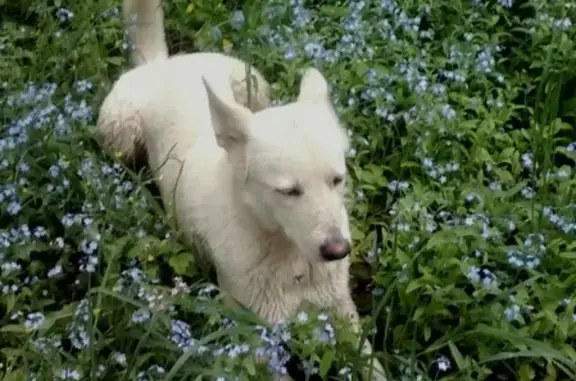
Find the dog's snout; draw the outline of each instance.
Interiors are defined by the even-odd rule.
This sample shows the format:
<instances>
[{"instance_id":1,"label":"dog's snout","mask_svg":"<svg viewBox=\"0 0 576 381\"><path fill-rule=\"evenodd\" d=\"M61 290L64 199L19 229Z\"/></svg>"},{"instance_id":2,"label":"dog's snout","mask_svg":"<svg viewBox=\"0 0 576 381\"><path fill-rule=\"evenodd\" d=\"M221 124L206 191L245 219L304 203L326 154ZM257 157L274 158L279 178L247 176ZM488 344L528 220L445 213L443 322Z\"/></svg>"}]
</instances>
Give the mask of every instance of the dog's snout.
<instances>
[{"instance_id":1,"label":"dog's snout","mask_svg":"<svg viewBox=\"0 0 576 381\"><path fill-rule=\"evenodd\" d=\"M351 250L351 246L349 241L343 238L333 238L328 240L321 245L320 249L320 253L323 258L328 261L338 260L344 258L349 254Z\"/></svg>"}]
</instances>

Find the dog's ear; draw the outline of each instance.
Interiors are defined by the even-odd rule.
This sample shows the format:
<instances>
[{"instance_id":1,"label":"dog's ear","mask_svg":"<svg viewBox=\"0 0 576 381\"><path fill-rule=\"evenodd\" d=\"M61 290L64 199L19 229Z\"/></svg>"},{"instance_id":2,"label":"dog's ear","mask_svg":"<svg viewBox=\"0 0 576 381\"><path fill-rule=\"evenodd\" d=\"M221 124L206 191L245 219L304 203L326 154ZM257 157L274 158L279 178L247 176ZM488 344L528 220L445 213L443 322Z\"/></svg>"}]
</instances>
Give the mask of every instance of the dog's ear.
<instances>
[{"instance_id":1,"label":"dog's ear","mask_svg":"<svg viewBox=\"0 0 576 381\"><path fill-rule=\"evenodd\" d=\"M248 135L248 130L249 120L252 115L251 111L239 104L235 101L232 93L228 94L220 94L215 89L206 78L201 77L207 92L209 106L216 138L218 145L227 150L229 150L238 144L245 142Z\"/></svg>"},{"instance_id":2,"label":"dog's ear","mask_svg":"<svg viewBox=\"0 0 576 381\"><path fill-rule=\"evenodd\" d=\"M298 102L319 103L330 104L328 84L323 75L315 68L308 68L305 72L301 80L300 91L298 98Z\"/></svg>"}]
</instances>

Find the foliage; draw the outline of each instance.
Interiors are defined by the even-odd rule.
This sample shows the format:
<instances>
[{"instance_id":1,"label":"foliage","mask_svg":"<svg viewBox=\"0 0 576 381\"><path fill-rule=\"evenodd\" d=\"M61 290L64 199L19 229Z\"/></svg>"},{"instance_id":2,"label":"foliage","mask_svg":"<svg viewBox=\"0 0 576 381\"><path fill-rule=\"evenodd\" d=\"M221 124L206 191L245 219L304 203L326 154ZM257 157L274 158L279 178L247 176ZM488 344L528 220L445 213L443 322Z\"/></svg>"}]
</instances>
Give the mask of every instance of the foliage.
<instances>
[{"instance_id":1,"label":"foliage","mask_svg":"<svg viewBox=\"0 0 576 381\"><path fill-rule=\"evenodd\" d=\"M353 185L350 200L354 238L354 294L378 354L393 380L576 380L576 243L575 165L576 71L576 7L569 0L356 0L327 2L295 0L235 2L174 0L165 4L171 51L225 50L252 62L273 82L277 104L295 99L301 70L311 64L321 69L330 81L333 101L354 143L348 160ZM114 80L128 67L126 53L131 47L124 34L116 1L55 2L0 3L0 85L2 89L0 155L0 372L3 380L194 379L269 379L270 372L285 372L289 368L342 380L353 380L363 359L344 324L328 314L305 305L293 320L269 327L248 311L226 309L216 289L165 216L145 173L133 173L102 152L92 138L98 107Z\"/></svg>"}]
</instances>

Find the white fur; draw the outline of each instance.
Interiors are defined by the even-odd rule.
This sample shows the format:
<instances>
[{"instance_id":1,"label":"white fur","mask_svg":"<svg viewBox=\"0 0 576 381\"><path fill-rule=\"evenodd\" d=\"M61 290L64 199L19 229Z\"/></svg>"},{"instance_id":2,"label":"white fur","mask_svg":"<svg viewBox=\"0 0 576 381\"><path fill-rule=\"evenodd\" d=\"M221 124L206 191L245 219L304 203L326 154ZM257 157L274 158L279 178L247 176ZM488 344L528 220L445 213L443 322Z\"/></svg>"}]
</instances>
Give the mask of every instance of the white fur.
<instances>
[{"instance_id":1,"label":"white fur","mask_svg":"<svg viewBox=\"0 0 576 381\"><path fill-rule=\"evenodd\" d=\"M205 102L203 93L188 91L192 88L202 88L201 75L216 72L232 91L235 101L255 111L265 108L269 102L269 85L257 70L236 58L216 53L205 53L183 54L169 57L164 35L162 0L124 0L123 5L123 13L129 36L134 44L130 57L134 68L120 76L103 102L97 123L99 134L103 139L104 145L122 155L125 161L139 160L147 154L165 157L179 138L172 129L176 114L171 122L159 121L164 127L165 140L154 147L144 145L143 118L147 118L150 124L154 124L145 113L152 110L152 118L156 118L155 107L173 110L188 110L187 114L182 116L187 122L190 134L194 134L198 126L210 127L205 111L195 112L196 105ZM186 142L175 148L171 153L180 158L186 150ZM249 68L251 88L249 92L247 85L247 68ZM155 106L160 102L165 106ZM184 124L180 123L177 128L181 128ZM154 162L149 164L156 169Z\"/></svg>"},{"instance_id":2,"label":"white fur","mask_svg":"<svg viewBox=\"0 0 576 381\"><path fill-rule=\"evenodd\" d=\"M98 126L107 148L120 151L126 160L135 154L138 146L146 151L150 167L154 170L165 206L174 209L176 220L190 242L199 236L208 247L217 272L219 287L233 300L247 307L271 323L281 321L293 315L302 301L306 300L351 318L355 329L359 328L358 315L349 290L349 258L333 261L322 260L319 249L325 241L333 238L350 240L349 222L344 202L345 183L333 184L335 177L346 176L345 154L349 143L329 100L328 87L324 78L316 69L308 69L303 77L297 101L284 106L264 108L268 102L268 85L257 72L259 91L252 107L247 106L247 90L243 84L245 64L233 58L213 53L198 53L160 59L165 53L158 41L163 38L162 15L153 17L150 12L162 12L156 0L125 0L124 8L136 10L137 20L134 32L138 36L138 20L151 20L157 24L142 29L147 33L154 29L156 35L148 37L155 47L137 45L136 50L154 59L122 75L102 105ZM287 195L287 191L297 186L302 195ZM147 38L136 38L136 44L146 44ZM381 364L374 362L375 372L382 371ZM373 374L373 379L384 380L384 375ZM368 343L364 351L371 351Z\"/></svg>"},{"instance_id":3,"label":"white fur","mask_svg":"<svg viewBox=\"0 0 576 381\"><path fill-rule=\"evenodd\" d=\"M166 45L163 18L164 18L162 4L163 0L141 1L133 0L123 2L122 12L127 33L129 39L133 44L135 49L132 51L131 58L133 66L137 66L157 60L164 60L168 58L168 49Z\"/></svg>"}]
</instances>

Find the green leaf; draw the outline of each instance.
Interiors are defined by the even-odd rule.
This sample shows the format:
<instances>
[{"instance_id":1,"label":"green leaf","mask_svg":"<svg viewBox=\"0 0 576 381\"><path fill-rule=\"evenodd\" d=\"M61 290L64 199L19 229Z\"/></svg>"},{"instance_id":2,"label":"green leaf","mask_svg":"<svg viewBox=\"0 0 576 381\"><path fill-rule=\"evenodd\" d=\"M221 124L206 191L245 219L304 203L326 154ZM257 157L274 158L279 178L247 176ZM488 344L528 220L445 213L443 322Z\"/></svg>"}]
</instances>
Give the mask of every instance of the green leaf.
<instances>
[{"instance_id":1,"label":"green leaf","mask_svg":"<svg viewBox=\"0 0 576 381\"><path fill-rule=\"evenodd\" d=\"M105 61L115 66L121 67L124 63L124 59L121 57L107 57L106 56Z\"/></svg>"},{"instance_id":2,"label":"green leaf","mask_svg":"<svg viewBox=\"0 0 576 381\"><path fill-rule=\"evenodd\" d=\"M332 17L342 17L347 15L348 14L348 10L346 8L342 7L338 7L326 5L325 5L321 7L320 8L320 12L327 16Z\"/></svg>"},{"instance_id":3,"label":"green leaf","mask_svg":"<svg viewBox=\"0 0 576 381\"><path fill-rule=\"evenodd\" d=\"M165 239L160 242L158 246L158 254L173 254L178 253L185 249L185 247L175 239Z\"/></svg>"},{"instance_id":4,"label":"green leaf","mask_svg":"<svg viewBox=\"0 0 576 381\"><path fill-rule=\"evenodd\" d=\"M412 320L416 321L427 311L424 308L420 307L416 308L416 309L412 318Z\"/></svg>"},{"instance_id":5,"label":"green leaf","mask_svg":"<svg viewBox=\"0 0 576 381\"><path fill-rule=\"evenodd\" d=\"M159 238L151 236L145 236L147 237L140 238L132 248L128 251L127 256L130 258L138 258L146 260L149 255L155 252L155 248L157 247L160 242Z\"/></svg>"},{"instance_id":6,"label":"green leaf","mask_svg":"<svg viewBox=\"0 0 576 381\"><path fill-rule=\"evenodd\" d=\"M29 371L28 371L24 368L16 368L4 374L2 380L7 381L20 381L24 380L29 379Z\"/></svg>"},{"instance_id":7,"label":"green leaf","mask_svg":"<svg viewBox=\"0 0 576 381\"><path fill-rule=\"evenodd\" d=\"M576 252L563 252L558 255L562 258L571 259L571 260L576 259Z\"/></svg>"},{"instance_id":8,"label":"green leaf","mask_svg":"<svg viewBox=\"0 0 576 381\"><path fill-rule=\"evenodd\" d=\"M38 241L33 242L28 244L20 245L16 245L12 246L13 253L14 257L20 259L25 260L29 260L31 252L38 252L46 250L48 247L48 245L42 242Z\"/></svg>"},{"instance_id":9,"label":"green leaf","mask_svg":"<svg viewBox=\"0 0 576 381\"><path fill-rule=\"evenodd\" d=\"M534 371L530 365L528 364L522 364L520 367L518 374L519 374L519 381L530 381L534 379Z\"/></svg>"},{"instance_id":10,"label":"green leaf","mask_svg":"<svg viewBox=\"0 0 576 381\"><path fill-rule=\"evenodd\" d=\"M353 241L362 241L365 237L364 232L354 225L351 225L351 236Z\"/></svg>"},{"instance_id":11,"label":"green leaf","mask_svg":"<svg viewBox=\"0 0 576 381\"><path fill-rule=\"evenodd\" d=\"M194 258L192 254L188 253L183 253L171 256L168 260L169 264L178 275L186 274L188 268L192 266L194 262Z\"/></svg>"},{"instance_id":12,"label":"green leaf","mask_svg":"<svg viewBox=\"0 0 576 381\"><path fill-rule=\"evenodd\" d=\"M255 358L253 357L248 357L244 359L243 364L247 371L251 376L255 376L256 374L255 362Z\"/></svg>"},{"instance_id":13,"label":"green leaf","mask_svg":"<svg viewBox=\"0 0 576 381\"><path fill-rule=\"evenodd\" d=\"M431 330L430 326L426 325L424 328L424 339L426 342L429 341L429 340L431 336Z\"/></svg>"},{"instance_id":14,"label":"green leaf","mask_svg":"<svg viewBox=\"0 0 576 381\"><path fill-rule=\"evenodd\" d=\"M119 258L124 250L126 245L132 237L127 235L120 238L111 243L105 244L103 248L103 255L106 261L106 262L110 262L114 258Z\"/></svg>"},{"instance_id":15,"label":"green leaf","mask_svg":"<svg viewBox=\"0 0 576 381\"><path fill-rule=\"evenodd\" d=\"M513 147L508 147L504 149L499 156L501 162L509 162L510 158L511 158L515 151L515 148Z\"/></svg>"},{"instance_id":16,"label":"green leaf","mask_svg":"<svg viewBox=\"0 0 576 381\"><path fill-rule=\"evenodd\" d=\"M73 316L76 309L77 303L73 303L65 305L62 309L47 316L45 321L41 328L42 332L46 332L58 321L63 319L67 319Z\"/></svg>"},{"instance_id":17,"label":"green leaf","mask_svg":"<svg viewBox=\"0 0 576 381\"><path fill-rule=\"evenodd\" d=\"M460 352L452 341L448 341L448 345L451 351L453 359L454 359L459 369L464 369L465 365L465 361Z\"/></svg>"},{"instance_id":18,"label":"green leaf","mask_svg":"<svg viewBox=\"0 0 576 381\"><path fill-rule=\"evenodd\" d=\"M564 116L571 117L576 117L576 97L573 97L563 102L565 103L563 103Z\"/></svg>"},{"instance_id":19,"label":"green leaf","mask_svg":"<svg viewBox=\"0 0 576 381\"><path fill-rule=\"evenodd\" d=\"M330 349L325 352L320 363L319 368L319 373L322 378L324 378L327 374L329 370L333 360L335 353L334 349Z\"/></svg>"},{"instance_id":20,"label":"green leaf","mask_svg":"<svg viewBox=\"0 0 576 381\"><path fill-rule=\"evenodd\" d=\"M29 331L21 324L10 324L4 326L0 328L0 332L20 333L21 334L26 333Z\"/></svg>"},{"instance_id":21,"label":"green leaf","mask_svg":"<svg viewBox=\"0 0 576 381\"><path fill-rule=\"evenodd\" d=\"M410 282L407 287L405 292L408 294L427 284L426 280L422 278L418 278Z\"/></svg>"}]
</instances>

